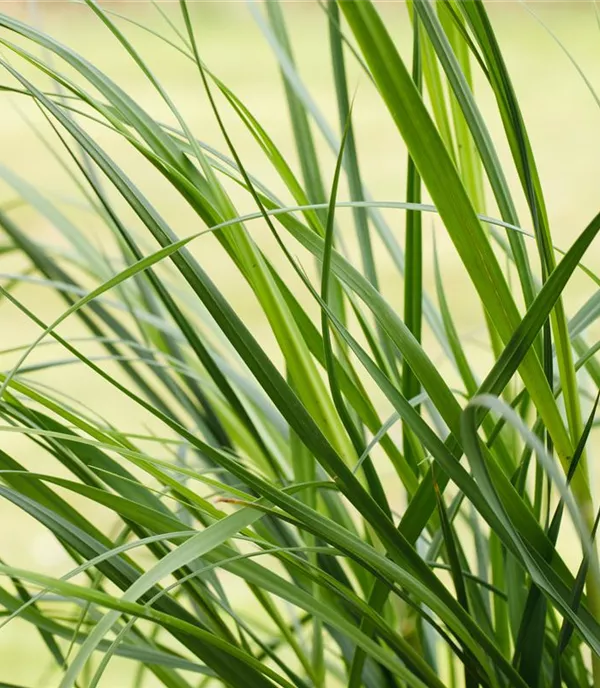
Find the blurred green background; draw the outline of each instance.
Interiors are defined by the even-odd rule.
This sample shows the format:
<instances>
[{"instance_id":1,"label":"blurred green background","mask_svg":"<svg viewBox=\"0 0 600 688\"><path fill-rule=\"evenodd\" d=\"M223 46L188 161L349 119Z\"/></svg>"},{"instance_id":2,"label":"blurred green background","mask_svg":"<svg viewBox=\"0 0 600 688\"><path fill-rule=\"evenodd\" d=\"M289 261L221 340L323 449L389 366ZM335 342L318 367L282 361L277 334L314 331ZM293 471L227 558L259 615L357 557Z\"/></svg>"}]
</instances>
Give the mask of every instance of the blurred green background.
<instances>
[{"instance_id":1,"label":"blurred green background","mask_svg":"<svg viewBox=\"0 0 600 688\"><path fill-rule=\"evenodd\" d=\"M529 130L545 191L554 242L566 249L598 210L600 170L600 107L569 57L575 60L592 86L600 90L600 31L593 2L489 2L490 10ZM192 2L201 56L209 67L239 96L297 168L280 74L272 51L246 2ZM24 97L1 93L0 203L12 202L18 196L4 167L33 183L77 223L89 223L89 231L102 246L107 236L80 204L74 187L32 128L32 124L59 150L41 113ZM74 48L108 74L154 116L170 122L166 109L138 68L86 7L68 2L2 2L1 11L33 23ZM356 90L354 120L364 183L376 200L404 200L406 155L397 131L381 104L372 97L372 86L349 59L351 84ZM198 137L225 151L194 66L173 48L125 20L120 25L150 64ZM318 109L334 131L339 132L329 60L325 15L315 2L304 1L284 3L299 71ZM442 261L444 278L469 355L481 373L489 360L481 313L474 294L467 288L460 262L434 215L425 217L425 283L432 292L432 236L435 231ZM61 573L69 569L69 561L52 537L14 508L0 502L0 555L14 565ZM54 685L47 671L51 663L36 635L19 620L0 630L0 680L30 687ZM202 229L189 211L151 168L103 127L91 129L182 236ZM127 417L130 431L144 429L146 419L79 366L73 365L38 374L39 380L92 405L105 418ZM278 355L248 287L239 283L236 270L210 236L196 241L194 251L264 345ZM225 111L225 120L249 170L288 201L268 163L234 117ZM177 42L177 37L150 2L107 3L103 5ZM29 342L38 332L8 304L0 305L3 348ZM504 164L510 159L492 97L480 78L476 80L477 98ZM381 2L388 25L405 56L410 54L410 26L403 2ZM64 305L40 286L21 285L17 295L48 321L60 313ZM61 241L54 227L29 208L17 208L12 214L27 230L49 243ZM402 287L383 250L378 246L383 289L390 302L401 308ZM27 465L43 470L32 443L4 432L1 443ZM565 293L570 314L592 293L595 285L580 272ZM101 686L128 686L132 668L123 660L113 660ZM336 159L322 136L315 132L327 186ZM402 243L405 219L400 211L383 211ZM263 246L272 246L260 221L249 226ZM241 213L254 210L250 199L231 189ZM179 23L177 2L162 2L159 9ZM353 236L348 210L338 214L340 231ZM21 262L4 259L0 271L4 274L22 268ZM600 270L600 253L592 250L585 259L589 267ZM68 322L60 331L72 336L83 334L76 322ZM523 203L519 206L525 229L530 229ZM29 74L35 73L10 55L9 59ZM4 354L1 366L6 369L14 359ZM570 57L547 31L554 32ZM531 12L548 25L545 29ZM7 74L0 83L11 84ZM339 199L349 198L344 188Z\"/></svg>"}]
</instances>

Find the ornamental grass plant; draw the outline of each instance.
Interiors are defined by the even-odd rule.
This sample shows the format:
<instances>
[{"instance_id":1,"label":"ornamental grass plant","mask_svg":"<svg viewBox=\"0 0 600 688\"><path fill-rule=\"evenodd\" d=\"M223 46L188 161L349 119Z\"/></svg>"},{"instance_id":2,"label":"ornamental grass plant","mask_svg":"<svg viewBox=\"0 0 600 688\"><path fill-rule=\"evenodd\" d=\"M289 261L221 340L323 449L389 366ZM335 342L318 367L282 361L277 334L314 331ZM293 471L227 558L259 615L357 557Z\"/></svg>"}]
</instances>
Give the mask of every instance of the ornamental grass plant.
<instances>
[{"instance_id":1,"label":"ornamental grass plant","mask_svg":"<svg viewBox=\"0 0 600 688\"><path fill-rule=\"evenodd\" d=\"M18 627L41 685L60 688L129 687L336 688L600 687L600 575L596 544L598 492L593 446L600 380L595 322L600 311L599 278L588 263L600 225L600 214L573 229L569 245L556 245L534 148L489 4L478 0L418 0L390 5L363 0L319 0L306 8L324 42L336 120L328 119L311 93L311 73L299 74L290 18L302 10L274 0L231 7L256 23L277 70L281 96L274 105L293 134L289 147L220 76L219 62L204 61L203 35L221 30L224 56L251 73L256 55L239 50L226 21L211 30L211 7L204 3L149 3L143 12L88 0L80 7L105 38L95 61L53 36L34 15L0 14L1 97L17 109L39 140L39 160L50 160L67 184L67 195L47 193L3 158L0 177L13 196L0 207L2 328L25 327L20 343L3 345L0 384L0 496L8 517L24 516L51 540L62 564L57 571L49 555L31 567L0 545L0 625L3 635ZM363 136L365 98L391 125L388 142L404 170L390 199L372 188L362 163L371 142ZM466 303L486 355L476 360L455 315ZM572 279L582 279L584 299L571 313L563 296ZM183 108L170 94L173 79L184 79L189 100ZM165 78L158 55L175 57L186 68ZM147 98L137 99L126 87L125 72L143 82ZM82 382L71 395L60 377L75 367ZM450 254L460 263L460 282L444 272ZM196 109L211 125L197 128ZM481 93L494 107L482 110Z\"/></svg>"}]
</instances>

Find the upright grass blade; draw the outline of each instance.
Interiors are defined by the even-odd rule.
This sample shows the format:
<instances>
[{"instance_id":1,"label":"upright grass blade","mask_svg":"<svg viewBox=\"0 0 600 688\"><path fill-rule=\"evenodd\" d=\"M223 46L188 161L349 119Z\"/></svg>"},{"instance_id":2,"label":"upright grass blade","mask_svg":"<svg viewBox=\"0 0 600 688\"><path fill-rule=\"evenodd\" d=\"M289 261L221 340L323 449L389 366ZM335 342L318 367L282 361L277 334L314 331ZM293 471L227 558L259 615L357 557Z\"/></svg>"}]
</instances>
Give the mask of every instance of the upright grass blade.
<instances>
[{"instance_id":1,"label":"upright grass blade","mask_svg":"<svg viewBox=\"0 0 600 688\"><path fill-rule=\"evenodd\" d=\"M321 320L321 325L326 364L331 394L338 413L351 440L357 455L362 457L366 448L360 432L349 413L339 387L335 372L334 355L330 332L330 326L327 311L323 310ZM328 213L322 267L321 290L321 298L325 305L329 305L330 293L331 261L331 255L333 244L335 206L343 156L347 138L350 133L351 120L349 112L349 118L346 125L334 174ZM368 455L362 462L363 467L372 496L387 513L391 521L391 514L384 489Z\"/></svg>"},{"instance_id":2,"label":"upright grass blade","mask_svg":"<svg viewBox=\"0 0 600 688\"><path fill-rule=\"evenodd\" d=\"M423 259L422 252L422 217L420 212L411 210L406 213L405 257L406 261L404 280L404 323L417 342L421 342L422 326ZM419 37L420 31L419 22L416 18L413 22L413 39L412 78L418 90L420 90L422 81L421 50ZM406 197L409 203L421 203L421 180L412 158L409 154L408 161ZM406 359L404 359L402 373L402 390L405 397L409 399L418 396L421 390L419 380ZM419 470L419 465L423 458L418 446L415 446L408 427L403 425L403 447L405 457L417 474Z\"/></svg>"},{"instance_id":3,"label":"upright grass blade","mask_svg":"<svg viewBox=\"0 0 600 688\"><path fill-rule=\"evenodd\" d=\"M448 557L451 572L459 603L467 610L469 609L469 603L455 536L452 526L449 520L443 498L437 487L437 483L433 482L436 493L436 498L438 509L440 515L441 529ZM470 688L478 685L477 672L476 667L466 650L465 673L465 684L466 688Z\"/></svg>"},{"instance_id":4,"label":"upright grass blade","mask_svg":"<svg viewBox=\"0 0 600 688\"><path fill-rule=\"evenodd\" d=\"M350 197L354 201L365 201L356 146L353 126L350 118L351 110L351 104L349 99L343 42L339 27L340 19L338 4L332 0L328 0L327 9L329 20L329 37L340 124L347 129L344 147ZM367 212L365 208L356 207L353 212L362 263L365 276L374 286L378 286L377 270L374 256Z\"/></svg>"},{"instance_id":5,"label":"upright grass blade","mask_svg":"<svg viewBox=\"0 0 600 688\"><path fill-rule=\"evenodd\" d=\"M326 197L315 145L306 111L290 84L286 72L282 73L286 95L296 147L302 170L307 196L311 202L315 203L324 201ZM266 3L265 8L276 39L279 43L281 49L292 67L294 66L291 44L286 30L284 16L279 3Z\"/></svg>"},{"instance_id":6,"label":"upright grass blade","mask_svg":"<svg viewBox=\"0 0 600 688\"><path fill-rule=\"evenodd\" d=\"M346 138L344 159L351 201L365 201L365 194L361 177L353 127L351 120L351 107L348 89L346 67L344 55L344 44L340 27L340 15L338 6L335 0L327 0L327 10L329 21L329 38L339 117L341 127L349 127ZM378 289L379 282L374 255L368 212L366 208L356 207L353 212L363 271L367 279ZM385 334L378 327L378 341L385 355L386 362L394 375L396 370L396 356Z\"/></svg>"}]
</instances>

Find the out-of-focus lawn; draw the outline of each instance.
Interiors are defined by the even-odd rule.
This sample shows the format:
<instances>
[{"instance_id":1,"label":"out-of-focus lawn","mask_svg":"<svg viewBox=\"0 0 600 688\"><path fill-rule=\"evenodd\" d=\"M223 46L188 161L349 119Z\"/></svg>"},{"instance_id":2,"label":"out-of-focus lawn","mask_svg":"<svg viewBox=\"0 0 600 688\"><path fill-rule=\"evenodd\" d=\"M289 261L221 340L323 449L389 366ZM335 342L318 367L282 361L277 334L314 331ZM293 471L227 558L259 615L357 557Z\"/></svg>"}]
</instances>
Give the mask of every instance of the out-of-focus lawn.
<instances>
[{"instance_id":1,"label":"out-of-focus lawn","mask_svg":"<svg viewBox=\"0 0 600 688\"><path fill-rule=\"evenodd\" d=\"M496 2L491 9L530 132L546 194L554 239L559 246L567 247L598 210L600 169L600 109L568 57L519 2ZM281 84L273 55L243 2L199 3L193 5L201 53L208 66L244 101L294 164L295 156ZM103 69L143 106L169 121L165 107L137 67L86 8L63 2L43 3L31 14L31 5L0 3L1 11L35 21L60 40L69 44ZM373 197L380 200L403 200L405 184L405 155L401 141L384 109L375 100L367 80L353 67L351 84L357 86L355 120L363 177ZM39 112L23 98L1 94L0 164L12 169L58 201L76 222L90 223L89 215L61 202L74 196L73 187L29 128L23 114L48 131ZM225 150L193 66L168 46L132 25L122 24L199 137ZM285 3L297 61L314 101L336 131L335 98L328 64L326 23L319 7L307 2ZM593 86L600 92L600 33L591 2L534 2L530 5L562 40ZM1 503L0 555L12 563L49 570L65 571L68 563L50 536L15 510ZM18 621L0 632L0 681L11 681L28 686L45 686L46 655L35 634ZM474 336L470 354L484 368L489 355L476 343L483 324L472 293L465 286L461 266L442 230L429 215L425 220L427 256L432 246L429 229L436 231L446 280L461 332ZM96 138L114 154L182 236L200 229L192 215L146 164L122 148L115 137L98 126ZM143 426L144 420L134 408L117 405L107 388L75 365L39 377L106 414L129 418L132 431ZM240 285L234 268L209 237L194 249L259 337L271 347L266 328L245 285ZM277 191L282 191L267 162L232 116L225 117L249 170ZM4 347L29 342L37 331L5 304L0 309ZM150 4L123 2L106 6L175 38ZM391 29L403 50L410 49L408 19L403 3L381 3ZM480 103L503 161L510 159L491 95L478 80ZM61 310L61 303L38 287L24 286L17 293L49 321ZM401 306L401 284L380 247L383 289L392 303ZM27 210L18 210L14 216L32 232L54 242L55 234L43 219ZM593 284L579 274L566 294L571 313L592 292ZM126 686L130 675L126 662L115 660L103 679L102 686ZM12 435L2 436L2 447L30 452L33 447ZM403 234L403 215L389 210L386 216L401 238ZM348 211L339 213L341 231L352 232ZM324 156L326 181L330 178L335 156L329 152ZM600 255L592 250L585 261L591 268L600 269ZM9 187L0 181L0 203L15 197ZM165 2L161 8L175 18L178 4ZM253 209L247 198L237 198L241 212ZM251 227L269 245L260 222ZM426 282L431 285L431 261L426 266ZM18 457L31 466L36 456ZM324 139L317 134L317 145L325 149ZM80 332L73 323L65 331ZM92 223L89 232L99 232Z\"/></svg>"}]
</instances>

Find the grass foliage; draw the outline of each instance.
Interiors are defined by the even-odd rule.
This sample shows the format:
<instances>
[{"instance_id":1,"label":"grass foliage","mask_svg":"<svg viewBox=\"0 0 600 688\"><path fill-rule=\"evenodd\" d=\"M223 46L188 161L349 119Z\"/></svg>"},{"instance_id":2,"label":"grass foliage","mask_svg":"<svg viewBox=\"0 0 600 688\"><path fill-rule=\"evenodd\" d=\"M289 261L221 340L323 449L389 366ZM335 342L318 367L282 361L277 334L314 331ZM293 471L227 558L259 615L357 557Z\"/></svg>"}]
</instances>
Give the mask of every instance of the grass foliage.
<instances>
[{"instance_id":1,"label":"grass foliage","mask_svg":"<svg viewBox=\"0 0 600 688\"><path fill-rule=\"evenodd\" d=\"M581 264L600 228L599 214L564 252L555 251L541 182L526 125L486 7L482 0L415 0L397 10L412 27L412 50L404 60L378 7L368 0L321 0L318 20L326 23L340 135L328 128L296 70L284 3L272 1L250 7L280 67L296 153L292 163L244 103L218 77L218 65L204 64L196 20L204 8L181 1L176 13L154 6L167 23L151 40L167 42L195 66L194 88L221 131L219 150L198 137L136 47L131 25L90 0L87 5L172 118L169 125L148 111L102 70L31 24L0 14L4 91L39 108L48 121L43 138L56 153L90 219L89 224L5 169L2 174L20 200L0 210L3 258L18 266L0 288L5 307L39 329L31 344L9 351L15 363L1 375L1 431L26 437L23 453L0 450L0 495L48 530L73 562L63 576L18 567L0 552L2 628L19 618L45 645L54 665L50 681L61 688L98 686L114 656L136 665L130 685L194 686L399 688L600 686L600 577L594 541L598 521L586 448L594 427L600 371L588 333L598 314L598 277ZM352 121L354 93L348 67L374 86L398 133L391 145L406 150L407 186L385 204L366 188L359 157L360 130ZM453 285L444 279L444 253L424 251L424 219L434 213L454 246L485 319L490 367L475 368L455 323ZM141 409L148 431L133 430L125 412L105 421L88 395L76 401L42 383L41 373L71 363L102 379L118 404ZM171 223L93 133L103 127L154 171L191 223ZM238 285L251 291L274 343L270 347L211 277L208 233L219 243ZM493 93L509 156L503 164L473 90L475 75ZM64 309L56 319L24 302L18 288L30 280L62 298ZM256 154L277 178L277 192L255 175L256 160L242 156L228 122L233 118L256 143ZM572 318L564 311L562 293L575 271L584 267L592 295ZM30 231L14 210L26 203L63 235L59 246ZM381 273L381 259L391 262L403 310L391 305ZM424 291L423 267L435 265L435 293ZM402 232L384 220L384 205L406 221ZM78 319L87 336L69 336L62 323ZM455 372L441 373L437 351ZM35 472L27 457L42 456Z\"/></svg>"}]
</instances>

